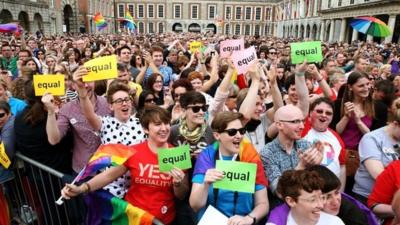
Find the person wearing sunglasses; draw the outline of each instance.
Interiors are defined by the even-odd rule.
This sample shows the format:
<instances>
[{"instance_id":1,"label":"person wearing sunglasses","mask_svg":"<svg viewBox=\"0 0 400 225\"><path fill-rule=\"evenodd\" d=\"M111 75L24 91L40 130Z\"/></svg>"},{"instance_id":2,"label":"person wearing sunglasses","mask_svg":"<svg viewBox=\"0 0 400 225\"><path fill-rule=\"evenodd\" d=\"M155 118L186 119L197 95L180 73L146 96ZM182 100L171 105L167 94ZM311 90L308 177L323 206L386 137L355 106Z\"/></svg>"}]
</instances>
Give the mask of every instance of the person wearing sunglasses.
<instances>
[{"instance_id":1,"label":"person wearing sunglasses","mask_svg":"<svg viewBox=\"0 0 400 225\"><path fill-rule=\"evenodd\" d=\"M192 181L193 183L189 201L193 210L198 211L199 220L209 204L228 217L228 224L240 224L247 225L256 224L268 213L269 209L267 190L268 183L266 179L261 161L257 152L252 144L244 139L245 129L242 124L243 116L241 113L227 111L218 113L213 120L211 126L214 136L217 141L210 145L200 153L195 165ZM254 188L254 194L213 188L214 182L221 180L224 176L223 172L215 168L216 160L237 161L257 164L256 180Z\"/></svg>"},{"instance_id":2,"label":"person wearing sunglasses","mask_svg":"<svg viewBox=\"0 0 400 225\"><path fill-rule=\"evenodd\" d=\"M311 143L320 142L323 144L323 157L321 165L325 166L329 169L339 178L342 185L340 190L343 191L345 186L346 178L345 155L346 155L345 146L341 137L333 130L329 128L329 124L330 124L333 118L333 102L328 98L324 97L320 97L313 102L310 106L310 112L308 117L306 118L305 127L302 133L303 138Z\"/></svg>"},{"instance_id":3,"label":"person wearing sunglasses","mask_svg":"<svg viewBox=\"0 0 400 225\"><path fill-rule=\"evenodd\" d=\"M188 91L179 97L179 104L182 108L183 114L178 124L172 126L169 141L172 144L176 146L189 144L193 166L198 156L207 146L215 141L211 127L206 123L205 116L208 109L205 98L202 93L194 91ZM188 204L188 197L185 201L181 201L177 203L177 220L179 220L179 224L184 224L186 225L195 224L195 214ZM189 171L189 180L191 177L192 171Z\"/></svg>"}]
</instances>

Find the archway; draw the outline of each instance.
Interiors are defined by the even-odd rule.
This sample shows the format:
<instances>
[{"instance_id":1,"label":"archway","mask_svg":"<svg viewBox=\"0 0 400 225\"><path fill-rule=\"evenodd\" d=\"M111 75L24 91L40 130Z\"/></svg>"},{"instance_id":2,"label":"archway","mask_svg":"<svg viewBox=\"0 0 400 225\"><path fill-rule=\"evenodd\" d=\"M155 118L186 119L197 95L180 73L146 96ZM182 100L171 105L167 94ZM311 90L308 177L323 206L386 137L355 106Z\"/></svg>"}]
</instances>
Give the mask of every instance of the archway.
<instances>
[{"instance_id":1,"label":"archway","mask_svg":"<svg viewBox=\"0 0 400 225\"><path fill-rule=\"evenodd\" d=\"M294 33L292 34L294 38L295 36L296 38L299 37L299 29L297 24L294 29Z\"/></svg>"},{"instance_id":2,"label":"archway","mask_svg":"<svg viewBox=\"0 0 400 225\"><path fill-rule=\"evenodd\" d=\"M317 40L320 38L317 38L317 25L315 24L312 26L311 37L313 40Z\"/></svg>"},{"instance_id":3,"label":"archway","mask_svg":"<svg viewBox=\"0 0 400 225\"><path fill-rule=\"evenodd\" d=\"M23 27L25 31L30 31L29 21L29 17L27 13L25 11L21 11L18 16L18 20L20 25L22 26L20 27Z\"/></svg>"},{"instance_id":4,"label":"archway","mask_svg":"<svg viewBox=\"0 0 400 225\"><path fill-rule=\"evenodd\" d=\"M188 26L188 31L191 32L200 33L201 31L201 27L200 25L196 23L193 23Z\"/></svg>"},{"instance_id":5,"label":"archway","mask_svg":"<svg viewBox=\"0 0 400 225\"><path fill-rule=\"evenodd\" d=\"M33 30L34 31L39 31L37 30L43 31L43 21L42 17L39 13L35 13L34 17Z\"/></svg>"},{"instance_id":6,"label":"archway","mask_svg":"<svg viewBox=\"0 0 400 225\"><path fill-rule=\"evenodd\" d=\"M297 37L301 38L304 38L304 31L305 33L304 29L304 25L301 25L300 28L299 36Z\"/></svg>"},{"instance_id":7,"label":"archway","mask_svg":"<svg viewBox=\"0 0 400 225\"><path fill-rule=\"evenodd\" d=\"M172 31L177 32L182 32L183 31L182 24L180 23L175 23L174 25L173 23L172 30Z\"/></svg>"},{"instance_id":8,"label":"archway","mask_svg":"<svg viewBox=\"0 0 400 225\"><path fill-rule=\"evenodd\" d=\"M2 11L1 9L0 16L0 24L3 24L13 22L13 17L10 11L5 9L3 9Z\"/></svg>"},{"instance_id":9,"label":"archway","mask_svg":"<svg viewBox=\"0 0 400 225\"><path fill-rule=\"evenodd\" d=\"M206 30L208 31L212 31L215 35L217 32L217 28L215 24L209 24L206 26Z\"/></svg>"},{"instance_id":10,"label":"archway","mask_svg":"<svg viewBox=\"0 0 400 225\"><path fill-rule=\"evenodd\" d=\"M310 39L311 37L310 38L311 29L310 25L307 25L306 30L306 32L305 37Z\"/></svg>"},{"instance_id":11,"label":"archway","mask_svg":"<svg viewBox=\"0 0 400 225\"><path fill-rule=\"evenodd\" d=\"M66 32L70 32L71 30L71 19L73 16L73 11L71 6L69 5L65 5L64 10L63 8L64 18L64 22L65 28L63 28L63 31Z\"/></svg>"}]
</instances>

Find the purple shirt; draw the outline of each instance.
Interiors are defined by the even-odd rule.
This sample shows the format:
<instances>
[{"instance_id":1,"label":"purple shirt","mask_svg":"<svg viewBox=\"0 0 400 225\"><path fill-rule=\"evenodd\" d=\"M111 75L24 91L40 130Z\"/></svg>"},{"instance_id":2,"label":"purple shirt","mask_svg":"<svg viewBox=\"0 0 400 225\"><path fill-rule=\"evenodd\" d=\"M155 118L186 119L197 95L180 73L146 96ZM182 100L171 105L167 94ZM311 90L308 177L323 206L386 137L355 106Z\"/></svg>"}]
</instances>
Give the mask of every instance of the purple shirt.
<instances>
[{"instance_id":1,"label":"purple shirt","mask_svg":"<svg viewBox=\"0 0 400 225\"><path fill-rule=\"evenodd\" d=\"M78 173L85 166L89 159L96 150L101 143L100 135L91 127L83 113L82 114L79 100L75 100L68 103L61 108L57 120L58 128L60 132L61 137L64 137L68 131L72 130L73 140L74 141L73 150L72 167L74 171ZM111 113L106 100L104 97L97 96L96 102L94 108L96 114L100 116L110 115Z\"/></svg>"},{"instance_id":2,"label":"purple shirt","mask_svg":"<svg viewBox=\"0 0 400 225\"><path fill-rule=\"evenodd\" d=\"M341 136L345 145L347 149L358 150L358 145L363 135L361 131L358 127L354 119L350 119L345 129L342 133ZM372 119L366 115L365 116L361 118L362 122L369 128L371 128L372 124Z\"/></svg>"}]
</instances>

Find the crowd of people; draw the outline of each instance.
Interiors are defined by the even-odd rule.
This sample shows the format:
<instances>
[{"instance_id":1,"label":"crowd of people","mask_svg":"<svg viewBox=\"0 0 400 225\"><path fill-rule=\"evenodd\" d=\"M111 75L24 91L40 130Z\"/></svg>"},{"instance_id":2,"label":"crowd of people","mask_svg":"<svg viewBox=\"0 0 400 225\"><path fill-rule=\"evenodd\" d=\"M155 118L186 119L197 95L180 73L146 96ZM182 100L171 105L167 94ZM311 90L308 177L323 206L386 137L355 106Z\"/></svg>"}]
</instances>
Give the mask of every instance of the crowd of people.
<instances>
[{"instance_id":1,"label":"crowd of people","mask_svg":"<svg viewBox=\"0 0 400 225\"><path fill-rule=\"evenodd\" d=\"M124 144L135 152L123 165L111 167L80 184L67 184L62 190L62 196L67 199L89 192L103 189L150 213L165 224L187 225L196 224L202 217L206 208L211 205L227 216L229 225L266 224L270 225L363 224L398 224L400 220L400 165L398 161L400 154L400 44L357 41L350 43L322 43L323 62L292 64L290 44L305 40L270 37L188 33L138 34L123 33L117 34L22 35L18 37L11 34L1 36L0 71L0 139L10 160L17 151L28 157L63 173L75 176L83 169L94 152L103 144ZM257 175L253 194L214 188L213 183L224 178L223 172L215 168L216 160L248 162L257 164ZM244 74L238 74L232 59L233 52L227 57L220 57L219 47L222 40L244 38L246 48L254 45L258 59L253 61ZM189 144L193 168L186 170L175 168L167 173L160 173L157 158L158 149ZM84 83L82 79L88 72L83 64L92 59L117 54L118 78ZM48 93L43 96L35 96L32 77L39 74L56 74L65 76L65 96L54 96ZM7 184L13 177L12 166L8 169L0 165L0 196L7 192ZM202 50L190 51L189 46L192 41L202 42ZM0 198L0 204L7 204L5 198Z\"/></svg>"}]
</instances>

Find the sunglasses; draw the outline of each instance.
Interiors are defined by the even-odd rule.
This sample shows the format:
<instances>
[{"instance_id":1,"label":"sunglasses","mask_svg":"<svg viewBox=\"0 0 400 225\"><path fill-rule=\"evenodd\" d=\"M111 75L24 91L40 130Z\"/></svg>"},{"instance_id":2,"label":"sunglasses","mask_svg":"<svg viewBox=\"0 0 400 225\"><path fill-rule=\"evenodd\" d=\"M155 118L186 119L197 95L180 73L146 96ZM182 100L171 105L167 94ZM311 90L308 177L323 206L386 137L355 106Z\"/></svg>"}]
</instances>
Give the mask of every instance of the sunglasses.
<instances>
[{"instance_id":1,"label":"sunglasses","mask_svg":"<svg viewBox=\"0 0 400 225\"><path fill-rule=\"evenodd\" d=\"M243 128L237 129L234 128L225 130L223 132L227 133L229 136L235 136L237 133L238 131L241 135L245 134L246 130L244 127Z\"/></svg>"},{"instance_id":2,"label":"sunglasses","mask_svg":"<svg viewBox=\"0 0 400 225\"><path fill-rule=\"evenodd\" d=\"M325 113L325 115L330 116L334 115L333 114L333 112L329 111L325 111L321 109L318 109L314 111L318 114L322 114Z\"/></svg>"},{"instance_id":3,"label":"sunglasses","mask_svg":"<svg viewBox=\"0 0 400 225\"><path fill-rule=\"evenodd\" d=\"M148 98L150 99L145 99L145 101L143 102L148 103L152 103L153 101L153 104L155 99L153 98Z\"/></svg>"},{"instance_id":4,"label":"sunglasses","mask_svg":"<svg viewBox=\"0 0 400 225\"><path fill-rule=\"evenodd\" d=\"M7 114L4 112L2 113L0 113L0 118L2 118Z\"/></svg>"},{"instance_id":5,"label":"sunglasses","mask_svg":"<svg viewBox=\"0 0 400 225\"><path fill-rule=\"evenodd\" d=\"M276 55L278 53L276 52L269 52L269 54Z\"/></svg>"},{"instance_id":6,"label":"sunglasses","mask_svg":"<svg viewBox=\"0 0 400 225\"><path fill-rule=\"evenodd\" d=\"M197 113L201 110L200 109L204 112L206 112L208 109L208 105L204 105L202 106L189 106L186 108L191 108L193 112L193 113Z\"/></svg>"}]
</instances>

